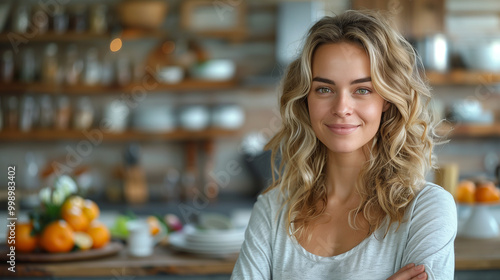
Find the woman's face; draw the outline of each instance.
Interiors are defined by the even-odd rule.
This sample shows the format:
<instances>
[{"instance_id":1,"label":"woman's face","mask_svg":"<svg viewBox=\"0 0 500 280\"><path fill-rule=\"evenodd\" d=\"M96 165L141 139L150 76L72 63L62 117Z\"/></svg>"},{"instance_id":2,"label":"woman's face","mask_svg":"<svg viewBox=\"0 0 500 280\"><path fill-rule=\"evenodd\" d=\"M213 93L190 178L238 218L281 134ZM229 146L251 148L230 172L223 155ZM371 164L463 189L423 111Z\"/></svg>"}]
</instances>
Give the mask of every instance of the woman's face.
<instances>
[{"instance_id":1,"label":"woman's face","mask_svg":"<svg viewBox=\"0 0 500 280\"><path fill-rule=\"evenodd\" d=\"M375 91L372 85L370 71L370 60L364 49L356 44L344 43L325 44L318 47L315 52L312 61L312 79L311 89L307 96L310 120L314 131L318 139L333 153L349 153L359 150L372 140L379 128L382 112L388 109L389 104Z\"/></svg>"}]
</instances>

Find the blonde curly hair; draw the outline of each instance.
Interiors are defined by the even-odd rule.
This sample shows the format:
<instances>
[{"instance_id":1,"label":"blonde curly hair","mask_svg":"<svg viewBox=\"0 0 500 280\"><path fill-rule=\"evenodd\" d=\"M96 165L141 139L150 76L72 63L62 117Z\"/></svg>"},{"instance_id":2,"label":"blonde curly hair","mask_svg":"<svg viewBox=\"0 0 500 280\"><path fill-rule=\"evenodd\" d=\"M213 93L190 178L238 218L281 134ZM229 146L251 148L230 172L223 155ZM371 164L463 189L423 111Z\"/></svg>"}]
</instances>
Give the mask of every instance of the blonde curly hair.
<instances>
[{"instance_id":1,"label":"blonde curly hair","mask_svg":"<svg viewBox=\"0 0 500 280\"><path fill-rule=\"evenodd\" d=\"M349 225L356 229L356 216L361 213L369 223L371 234L383 225L384 220L387 216L390 224L397 222L399 226L403 221L404 213L411 200L415 197L416 191L424 186L426 173L434 167L432 149L436 142L433 132L434 120L428 105L431 97L429 86L419 71L420 59L412 47L392 26L386 16L374 11L347 11L337 16L322 18L310 28L300 56L290 64L282 83L282 91L280 99L280 112L283 126L265 147L272 150L273 182L266 192L275 188L279 188L284 199L282 207L288 207L288 233L298 237L307 232L308 223L325 212L327 201L327 190L325 185L327 156L327 148L316 137L311 125L307 103L307 98L312 82L311 62L315 51L322 44L345 42L358 44L364 48L370 59L370 69L373 87L380 96L390 103L389 109L383 113L379 129L374 138L368 159L359 175L356 188L361 200L360 205L349 213ZM278 167L273 164L279 157L280 163ZM298 228L293 228L293 223L300 224Z\"/></svg>"}]
</instances>

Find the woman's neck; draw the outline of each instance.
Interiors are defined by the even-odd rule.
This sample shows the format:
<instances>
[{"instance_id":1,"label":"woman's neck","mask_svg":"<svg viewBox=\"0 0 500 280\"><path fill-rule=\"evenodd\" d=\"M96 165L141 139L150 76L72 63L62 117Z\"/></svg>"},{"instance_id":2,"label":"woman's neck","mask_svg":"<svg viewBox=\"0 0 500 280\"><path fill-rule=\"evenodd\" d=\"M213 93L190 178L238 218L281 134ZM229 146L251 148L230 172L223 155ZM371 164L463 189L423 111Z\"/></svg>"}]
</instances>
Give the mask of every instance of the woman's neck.
<instances>
[{"instance_id":1,"label":"woman's neck","mask_svg":"<svg viewBox=\"0 0 500 280\"><path fill-rule=\"evenodd\" d=\"M360 173L363 166L367 159L366 154L361 150L349 153L329 153L327 165L326 185L328 193L328 201L338 203L350 203L354 199L357 201L358 196L355 190L355 186L357 182L359 173Z\"/></svg>"}]
</instances>

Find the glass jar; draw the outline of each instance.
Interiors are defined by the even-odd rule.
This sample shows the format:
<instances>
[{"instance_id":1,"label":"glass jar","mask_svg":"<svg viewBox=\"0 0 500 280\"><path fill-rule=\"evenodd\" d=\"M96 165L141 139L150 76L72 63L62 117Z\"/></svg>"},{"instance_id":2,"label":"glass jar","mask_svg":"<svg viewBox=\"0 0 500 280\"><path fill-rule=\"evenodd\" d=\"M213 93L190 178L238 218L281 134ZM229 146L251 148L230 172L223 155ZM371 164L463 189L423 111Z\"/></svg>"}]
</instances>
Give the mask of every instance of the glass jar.
<instances>
[{"instance_id":1,"label":"glass jar","mask_svg":"<svg viewBox=\"0 0 500 280\"><path fill-rule=\"evenodd\" d=\"M86 6L82 4L83 5L76 5L73 7L72 24L73 28L76 33L82 33L88 31L88 23L87 8Z\"/></svg>"},{"instance_id":2,"label":"glass jar","mask_svg":"<svg viewBox=\"0 0 500 280\"><path fill-rule=\"evenodd\" d=\"M69 25L69 17L63 5L56 5L53 15L52 20L52 28L54 32L59 34L67 32Z\"/></svg>"},{"instance_id":3,"label":"glass jar","mask_svg":"<svg viewBox=\"0 0 500 280\"><path fill-rule=\"evenodd\" d=\"M1 78L3 83L10 83L13 81L14 73L14 56L12 51L11 50L7 50L2 54L1 69L1 74L2 74Z\"/></svg>"},{"instance_id":4,"label":"glass jar","mask_svg":"<svg viewBox=\"0 0 500 280\"><path fill-rule=\"evenodd\" d=\"M116 67L117 77L117 81L120 86L124 86L130 84L132 79L132 73L130 61L126 56L121 56L117 61Z\"/></svg>"},{"instance_id":5,"label":"glass jar","mask_svg":"<svg viewBox=\"0 0 500 280\"><path fill-rule=\"evenodd\" d=\"M19 111L18 108L18 98L15 96L10 96L7 100L7 110L6 115L5 128L10 130L14 130L17 128L18 122Z\"/></svg>"},{"instance_id":6,"label":"glass jar","mask_svg":"<svg viewBox=\"0 0 500 280\"><path fill-rule=\"evenodd\" d=\"M40 119L39 124L40 128L45 129L49 129L53 127L54 119L54 110L51 97L47 95L42 95L39 102L40 104Z\"/></svg>"},{"instance_id":7,"label":"glass jar","mask_svg":"<svg viewBox=\"0 0 500 280\"><path fill-rule=\"evenodd\" d=\"M70 103L68 97L64 96L62 96L58 98L57 103L57 110L55 122L55 128L59 130L67 130L69 127L69 123L71 114L71 110Z\"/></svg>"},{"instance_id":8,"label":"glass jar","mask_svg":"<svg viewBox=\"0 0 500 280\"><path fill-rule=\"evenodd\" d=\"M108 28L107 19L107 12L108 10L106 5L102 4L96 4L91 8L90 17L90 30L92 33L101 34L106 33Z\"/></svg>"},{"instance_id":9,"label":"glass jar","mask_svg":"<svg viewBox=\"0 0 500 280\"><path fill-rule=\"evenodd\" d=\"M57 55L58 51L58 47L55 43L51 43L46 47L42 69L42 82L49 84L58 84L60 80L58 76L59 72L59 65Z\"/></svg>"},{"instance_id":10,"label":"glass jar","mask_svg":"<svg viewBox=\"0 0 500 280\"><path fill-rule=\"evenodd\" d=\"M65 83L69 85L74 85L79 83L82 73L84 65L82 60L80 59L77 47L74 45L70 45L67 50L66 54L64 76Z\"/></svg>"},{"instance_id":11,"label":"glass jar","mask_svg":"<svg viewBox=\"0 0 500 280\"><path fill-rule=\"evenodd\" d=\"M85 62L85 79L84 77L85 84L90 85L94 85L98 84L101 78L101 66L98 57L98 52L96 48L92 48L90 49L89 49L86 55Z\"/></svg>"},{"instance_id":12,"label":"glass jar","mask_svg":"<svg viewBox=\"0 0 500 280\"><path fill-rule=\"evenodd\" d=\"M21 105L19 127L21 131L26 132L31 130L33 126L33 122L34 118L33 113L35 110L35 103L33 97L29 96L25 96L23 100Z\"/></svg>"},{"instance_id":13,"label":"glass jar","mask_svg":"<svg viewBox=\"0 0 500 280\"><path fill-rule=\"evenodd\" d=\"M30 83L34 82L35 78L36 70L35 57L33 49L29 48L25 49L22 55L22 60L20 72L20 80L25 83Z\"/></svg>"},{"instance_id":14,"label":"glass jar","mask_svg":"<svg viewBox=\"0 0 500 280\"><path fill-rule=\"evenodd\" d=\"M74 119L74 129L79 130L85 130L89 129L92 125L94 116L94 110L92 105L88 97L81 97L77 102L75 110Z\"/></svg>"},{"instance_id":15,"label":"glass jar","mask_svg":"<svg viewBox=\"0 0 500 280\"><path fill-rule=\"evenodd\" d=\"M36 28L36 34L43 34L47 32L49 28L49 17L45 11L43 10L41 6L38 6L34 11L31 20L32 25Z\"/></svg>"},{"instance_id":16,"label":"glass jar","mask_svg":"<svg viewBox=\"0 0 500 280\"><path fill-rule=\"evenodd\" d=\"M28 30L29 25L30 21L30 7L26 5L19 5L15 10L13 15L12 18L12 31L16 32L17 33L26 33Z\"/></svg>"}]
</instances>

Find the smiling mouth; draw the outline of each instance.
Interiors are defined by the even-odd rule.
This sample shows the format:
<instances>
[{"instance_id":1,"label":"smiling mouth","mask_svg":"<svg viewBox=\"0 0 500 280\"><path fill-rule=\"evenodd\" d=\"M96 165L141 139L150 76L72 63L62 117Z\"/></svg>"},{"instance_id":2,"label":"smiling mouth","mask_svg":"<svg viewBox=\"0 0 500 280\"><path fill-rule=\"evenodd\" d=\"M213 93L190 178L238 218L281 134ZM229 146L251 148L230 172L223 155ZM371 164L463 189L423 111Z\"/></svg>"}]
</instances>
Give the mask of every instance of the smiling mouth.
<instances>
[{"instance_id":1,"label":"smiling mouth","mask_svg":"<svg viewBox=\"0 0 500 280\"><path fill-rule=\"evenodd\" d=\"M336 134L341 135L347 135L352 133L358 129L359 125L343 124L334 124L332 125L326 125L329 129L331 131Z\"/></svg>"}]
</instances>

